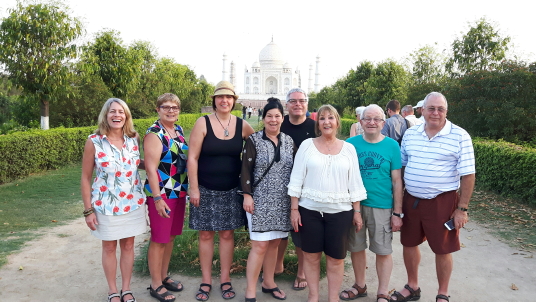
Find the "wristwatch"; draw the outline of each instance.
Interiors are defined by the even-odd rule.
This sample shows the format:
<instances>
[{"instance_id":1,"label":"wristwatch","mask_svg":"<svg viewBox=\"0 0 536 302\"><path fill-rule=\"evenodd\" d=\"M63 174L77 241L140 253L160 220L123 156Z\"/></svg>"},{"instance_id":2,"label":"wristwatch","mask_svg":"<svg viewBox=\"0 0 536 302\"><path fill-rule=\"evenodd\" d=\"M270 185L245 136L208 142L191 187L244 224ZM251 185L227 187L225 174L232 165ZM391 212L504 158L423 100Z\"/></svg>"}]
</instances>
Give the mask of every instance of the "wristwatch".
<instances>
[{"instance_id":1,"label":"wristwatch","mask_svg":"<svg viewBox=\"0 0 536 302\"><path fill-rule=\"evenodd\" d=\"M459 207L457 209L464 212L467 212L469 210L467 208Z\"/></svg>"},{"instance_id":2,"label":"wristwatch","mask_svg":"<svg viewBox=\"0 0 536 302\"><path fill-rule=\"evenodd\" d=\"M404 213L397 213L393 212L392 215L395 216L402 218L404 217Z\"/></svg>"}]
</instances>

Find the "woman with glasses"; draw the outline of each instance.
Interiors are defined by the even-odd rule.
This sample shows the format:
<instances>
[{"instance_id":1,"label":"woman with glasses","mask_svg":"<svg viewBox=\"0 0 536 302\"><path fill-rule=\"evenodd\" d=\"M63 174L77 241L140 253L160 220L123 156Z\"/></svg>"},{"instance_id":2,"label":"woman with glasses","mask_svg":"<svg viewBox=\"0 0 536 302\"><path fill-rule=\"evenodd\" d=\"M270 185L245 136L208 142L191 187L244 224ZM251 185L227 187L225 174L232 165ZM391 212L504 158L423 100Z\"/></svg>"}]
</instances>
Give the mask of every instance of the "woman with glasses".
<instances>
[{"instance_id":1,"label":"woman with glasses","mask_svg":"<svg viewBox=\"0 0 536 302\"><path fill-rule=\"evenodd\" d=\"M295 231L301 234L301 247L304 253L304 270L309 289L308 301L319 301L319 289L320 263L322 251L326 255L328 286L328 301L339 301L338 293L343 281L344 265L348 242L347 235L352 224L356 225L358 229L362 227L362 219L360 215L360 201L366 199L367 195L361 178L356 150L352 145L337 138L337 132L341 125L339 115L334 107L330 105L324 105L318 109L318 118L315 129L318 137L305 140L300 146L296 156L288 187L288 193L291 197L291 222Z\"/></svg>"},{"instance_id":2,"label":"woman with glasses","mask_svg":"<svg viewBox=\"0 0 536 302\"><path fill-rule=\"evenodd\" d=\"M151 276L150 295L161 301L173 302L176 297L167 290L178 292L183 290L183 284L167 275L175 237L181 234L183 228L188 181L186 171L186 160L188 149L182 127L174 123L178 120L180 109L180 100L175 94L165 93L157 98L156 108L159 118L147 131L144 139L145 165L147 178L145 184L145 189L151 229L151 239L148 251L148 265Z\"/></svg>"},{"instance_id":3,"label":"woman with glasses","mask_svg":"<svg viewBox=\"0 0 536 302\"><path fill-rule=\"evenodd\" d=\"M358 135L362 135L364 132L364 131L360 123L360 118L362 113L366 107L362 106L355 108L357 122L351 125L350 133L350 137L353 137Z\"/></svg>"},{"instance_id":4,"label":"woman with glasses","mask_svg":"<svg viewBox=\"0 0 536 302\"><path fill-rule=\"evenodd\" d=\"M214 236L218 231L221 273L220 274L220 287L222 296L225 300L235 298L235 293L230 281L230 271L234 253L234 230L245 225L245 213L242 206L242 197L238 195L239 177L241 169L241 156L244 140L254 132L252 127L245 121L233 115L232 111L238 98L231 83L222 80L216 85L212 100L212 105L214 113L200 118L196 121L190 136L188 170L190 185L190 209L189 228L199 231L199 256L202 274L202 281L195 297L199 301L208 301L212 283L212 268L214 248Z\"/></svg>"},{"instance_id":5,"label":"woman with glasses","mask_svg":"<svg viewBox=\"0 0 536 302\"><path fill-rule=\"evenodd\" d=\"M118 98L110 98L105 102L98 119L98 128L95 133L90 135L85 144L82 162L81 192L85 209L83 213L87 225L93 235L102 241L102 265L109 289L108 302L136 302L130 287L134 261L134 237L145 232L147 227L145 205L145 196L138 171L138 167L143 165L140 160L139 145L139 137L134 128L130 111L126 103ZM119 260L120 264L122 287L119 295L116 283L117 261L116 252L118 241L121 252Z\"/></svg>"}]
</instances>

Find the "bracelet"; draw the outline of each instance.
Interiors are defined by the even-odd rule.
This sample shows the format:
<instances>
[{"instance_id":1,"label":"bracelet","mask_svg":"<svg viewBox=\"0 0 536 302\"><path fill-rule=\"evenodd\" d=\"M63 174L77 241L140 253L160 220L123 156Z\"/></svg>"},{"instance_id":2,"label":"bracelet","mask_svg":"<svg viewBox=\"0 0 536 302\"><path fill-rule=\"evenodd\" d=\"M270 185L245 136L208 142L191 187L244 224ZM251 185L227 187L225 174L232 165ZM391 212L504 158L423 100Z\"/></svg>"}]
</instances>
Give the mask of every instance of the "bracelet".
<instances>
[{"instance_id":1,"label":"bracelet","mask_svg":"<svg viewBox=\"0 0 536 302\"><path fill-rule=\"evenodd\" d=\"M358 210L352 210L355 212L360 213L362 211Z\"/></svg>"},{"instance_id":2,"label":"bracelet","mask_svg":"<svg viewBox=\"0 0 536 302\"><path fill-rule=\"evenodd\" d=\"M457 209L464 212L467 212L469 210L467 208L459 207Z\"/></svg>"},{"instance_id":3,"label":"bracelet","mask_svg":"<svg viewBox=\"0 0 536 302\"><path fill-rule=\"evenodd\" d=\"M291 210L298 210L300 209L295 209L291 208Z\"/></svg>"},{"instance_id":4,"label":"bracelet","mask_svg":"<svg viewBox=\"0 0 536 302\"><path fill-rule=\"evenodd\" d=\"M86 217L94 213L95 210L94 207L92 207L88 209L83 211L84 218L85 217Z\"/></svg>"},{"instance_id":5,"label":"bracelet","mask_svg":"<svg viewBox=\"0 0 536 302\"><path fill-rule=\"evenodd\" d=\"M159 196L153 197L153 201L156 203L158 201L163 199L160 195Z\"/></svg>"}]
</instances>

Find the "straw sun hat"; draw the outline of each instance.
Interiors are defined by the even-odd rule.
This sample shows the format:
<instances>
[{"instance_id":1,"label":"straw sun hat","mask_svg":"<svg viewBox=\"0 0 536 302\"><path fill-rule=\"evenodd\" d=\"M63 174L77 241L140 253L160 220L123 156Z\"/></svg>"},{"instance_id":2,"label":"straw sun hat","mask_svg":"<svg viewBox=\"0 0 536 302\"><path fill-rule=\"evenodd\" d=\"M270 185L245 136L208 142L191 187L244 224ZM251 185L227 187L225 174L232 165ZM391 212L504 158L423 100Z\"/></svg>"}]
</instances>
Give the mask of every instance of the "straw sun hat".
<instances>
[{"instance_id":1,"label":"straw sun hat","mask_svg":"<svg viewBox=\"0 0 536 302\"><path fill-rule=\"evenodd\" d=\"M222 95L228 95L233 96L234 100L236 101L239 97L239 96L235 94L234 87L230 82L226 81L220 81L216 86L214 92L214 94L210 97L214 98L215 96Z\"/></svg>"}]
</instances>

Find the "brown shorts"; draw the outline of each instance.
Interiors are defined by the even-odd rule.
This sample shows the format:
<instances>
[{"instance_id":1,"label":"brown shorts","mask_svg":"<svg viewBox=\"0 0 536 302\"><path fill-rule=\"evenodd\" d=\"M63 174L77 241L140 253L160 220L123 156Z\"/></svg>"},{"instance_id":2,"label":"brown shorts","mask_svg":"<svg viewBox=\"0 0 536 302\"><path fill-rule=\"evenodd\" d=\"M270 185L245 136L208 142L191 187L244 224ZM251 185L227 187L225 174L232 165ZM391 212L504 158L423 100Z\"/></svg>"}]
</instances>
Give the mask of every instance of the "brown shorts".
<instances>
[{"instance_id":1,"label":"brown shorts","mask_svg":"<svg viewBox=\"0 0 536 302\"><path fill-rule=\"evenodd\" d=\"M432 199L420 199L411 195L405 190L403 200L403 211L404 215L401 231L401 245L411 247L417 246L427 240L432 250L435 254L448 254L460 250L459 230L448 231L444 225L450 218L457 206L458 200L458 195L457 191L450 191L441 194ZM417 198L419 201L415 208Z\"/></svg>"}]
</instances>

